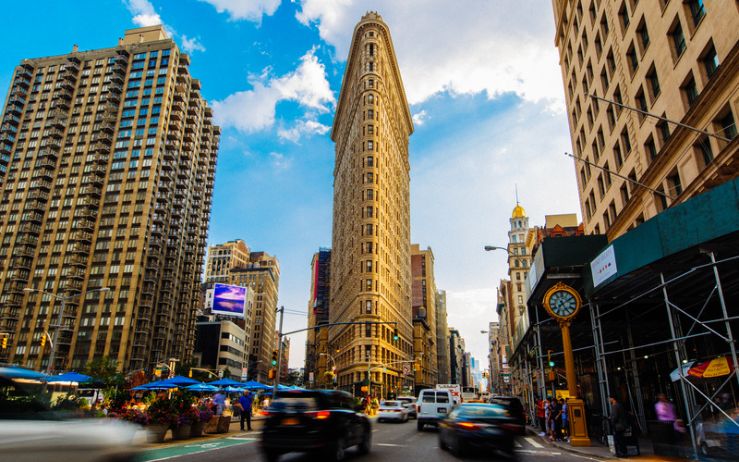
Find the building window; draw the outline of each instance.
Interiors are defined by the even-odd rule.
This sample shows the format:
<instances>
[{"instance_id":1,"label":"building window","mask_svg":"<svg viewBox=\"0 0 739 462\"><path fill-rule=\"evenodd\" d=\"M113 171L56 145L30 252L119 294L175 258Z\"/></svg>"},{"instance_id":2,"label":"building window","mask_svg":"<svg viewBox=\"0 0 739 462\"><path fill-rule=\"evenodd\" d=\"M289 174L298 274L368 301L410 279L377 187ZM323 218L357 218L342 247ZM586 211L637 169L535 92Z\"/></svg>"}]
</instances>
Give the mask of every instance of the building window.
<instances>
[{"instance_id":1,"label":"building window","mask_svg":"<svg viewBox=\"0 0 739 462\"><path fill-rule=\"evenodd\" d=\"M670 136L670 131L668 123L663 119L666 119L666 114L662 113L662 119L656 125L660 138L661 145L663 145L669 140Z\"/></svg>"},{"instance_id":2,"label":"building window","mask_svg":"<svg viewBox=\"0 0 739 462\"><path fill-rule=\"evenodd\" d=\"M630 22L629 13L627 7L626 2L623 2L620 9L619 10L619 14L618 12L619 19L622 25L622 30L624 34L628 27Z\"/></svg>"},{"instance_id":3,"label":"building window","mask_svg":"<svg viewBox=\"0 0 739 462\"><path fill-rule=\"evenodd\" d=\"M688 107L692 106L692 105L698 97L699 95L694 77L692 72L689 72L688 76L685 81L681 87L681 91L684 97Z\"/></svg>"},{"instance_id":4,"label":"building window","mask_svg":"<svg viewBox=\"0 0 739 462\"><path fill-rule=\"evenodd\" d=\"M628 187L626 182L624 182L620 188L620 193L622 201L622 208L625 207L629 200L629 196Z\"/></svg>"},{"instance_id":5,"label":"building window","mask_svg":"<svg viewBox=\"0 0 739 462\"><path fill-rule=\"evenodd\" d=\"M635 47L632 43L626 54L627 61L629 65L629 69L632 76L634 75L639 66L639 63Z\"/></svg>"},{"instance_id":6,"label":"building window","mask_svg":"<svg viewBox=\"0 0 739 462\"><path fill-rule=\"evenodd\" d=\"M697 27L706 13L703 0L688 0L684 3L686 3L689 9L693 22L694 27Z\"/></svg>"},{"instance_id":7,"label":"building window","mask_svg":"<svg viewBox=\"0 0 739 462\"><path fill-rule=\"evenodd\" d=\"M644 17L642 19L637 30L637 33L641 47L642 55L645 53L648 48L650 43L650 38Z\"/></svg>"},{"instance_id":8,"label":"building window","mask_svg":"<svg viewBox=\"0 0 739 462\"><path fill-rule=\"evenodd\" d=\"M706 73L706 77L710 78L714 75L717 70L720 63L714 46L711 42L703 54L701 59Z\"/></svg>"},{"instance_id":9,"label":"building window","mask_svg":"<svg viewBox=\"0 0 739 462\"><path fill-rule=\"evenodd\" d=\"M667 178L667 181L671 197L677 197L681 195L683 191L680 178L679 172L676 168Z\"/></svg>"},{"instance_id":10,"label":"building window","mask_svg":"<svg viewBox=\"0 0 739 462\"><path fill-rule=\"evenodd\" d=\"M631 152L631 145L629 137L628 129L624 128L622 132L620 137L621 139L621 143L623 151L627 154Z\"/></svg>"},{"instance_id":11,"label":"building window","mask_svg":"<svg viewBox=\"0 0 739 462\"><path fill-rule=\"evenodd\" d=\"M728 139L733 140L737 135L737 131L735 122L733 114L731 109L727 109L723 116L717 118L715 122L719 131L721 135Z\"/></svg>"},{"instance_id":12,"label":"building window","mask_svg":"<svg viewBox=\"0 0 739 462\"><path fill-rule=\"evenodd\" d=\"M654 64L650 69L646 76L651 94L652 101L656 100L659 95L661 91L659 80Z\"/></svg>"},{"instance_id":13,"label":"building window","mask_svg":"<svg viewBox=\"0 0 739 462\"><path fill-rule=\"evenodd\" d=\"M676 17L675 22L671 29L669 33L671 40L673 54L676 61L684 52L686 48L686 43L685 38L682 27L680 22L679 17Z\"/></svg>"},{"instance_id":14,"label":"building window","mask_svg":"<svg viewBox=\"0 0 739 462\"><path fill-rule=\"evenodd\" d=\"M694 146L700 155L703 162L704 166L706 166L712 163L714 158L711 145L709 140L707 136L704 136L698 140Z\"/></svg>"},{"instance_id":15,"label":"building window","mask_svg":"<svg viewBox=\"0 0 739 462\"><path fill-rule=\"evenodd\" d=\"M650 135L644 145L645 151L647 153L650 164L657 156L657 150L652 136Z\"/></svg>"},{"instance_id":16,"label":"building window","mask_svg":"<svg viewBox=\"0 0 739 462\"><path fill-rule=\"evenodd\" d=\"M654 194L655 199L655 203L658 213L668 208L667 198L664 193L664 189L661 185Z\"/></svg>"},{"instance_id":17,"label":"building window","mask_svg":"<svg viewBox=\"0 0 739 462\"><path fill-rule=\"evenodd\" d=\"M639 90L635 97L636 107L641 111L647 112L648 108L647 101L642 87L639 87ZM638 115L640 123L644 120L646 114L640 113Z\"/></svg>"}]
</instances>

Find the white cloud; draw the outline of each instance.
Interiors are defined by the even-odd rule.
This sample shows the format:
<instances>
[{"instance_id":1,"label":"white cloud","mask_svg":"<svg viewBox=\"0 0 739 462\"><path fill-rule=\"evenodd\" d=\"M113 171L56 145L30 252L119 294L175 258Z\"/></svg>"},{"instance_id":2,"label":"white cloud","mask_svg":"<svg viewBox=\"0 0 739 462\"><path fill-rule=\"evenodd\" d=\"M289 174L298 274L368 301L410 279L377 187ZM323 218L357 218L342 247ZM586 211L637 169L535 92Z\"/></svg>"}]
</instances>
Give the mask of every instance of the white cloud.
<instances>
[{"instance_id":1,"label":"white cloud","mask_svg":"<svg viewBox=\"0 0 739 462\"><path fill-rule=\"evenodd\" d=\"M273 15L281 3L281 0L200 0L215 7L218 13L227 13L230 20L246 20L259 23L264 15L269 16Z\"/></svg>"},{"instance_id":2,"label":"white cloud","mask_svg":"<svg viewBox=\"0 0 739 462\"><path fill-rule=\"evenodd\" d=\"M528 101L548 100L551 107L562 110L564 106L562 85L557 53L554 44L554 21L550 3L539 0L466 0L463 7L450 7L449 0L428 0L413 3L395 0L378 0L371 2L344 0L301 0L301 8L296 18L306 25L316 24L323 39L335 47L339 59L346 59L354 27L367 10L378 10L390 28L408 99L411 104L422 102L435 93L447 91L453 94L466 94L484 92L491 98L502 93L514 92Z\"/></svg>"},{"instance_id":3,"label":"white cloud","mask_svg":"<svg viewBox=\"0 0 739 462\"><path fill-rule=\"evenodd\" d=\"M259 76L250 76L249 81L252 85L252 89L237 92L220 101L214 101L212 104L217 124L225 127L230 126L242 132L254 132L272 127L275 122L275 112L277 103L281 101L294 101L303 107L319 113L327 113L336 100L326 78L325 68L314 55L315 49L311 49L301 58L299 66L293 71L281 77L269 78L269 68Z\"/></svg>"},{"instance_id":4,"label":"white cloud","mask_svg":"<svg viewBox=\"0 0 739 462\"><path fill-rule=\"evenodd\" d=\"M277 170L286 170L290 168L292 164L292 160L288 158L283 154L278 152L270 152L269 157L273 167Z\"/></svg>"},{"instance_id":5,"label":"white cloud","mask_svg":"<svg viewBox=\"0 0 739 462\"><path fill-rule=\"evenodd\" d=\"M183 50L188 53L192 53L196 51L200 51L203 52L207 50L197 37L190 38L183 34L182 33L181 40L181 45Z\"/></svg>"},{"instance_id":6,"label":"white cloud","mask_svg":"<svg viewBox=\"0 0 739 462\"><path fill-rule=\"evenodd\" d=\"M426 119L428 114L425 110L422 110L412 115L412 118L414 125L419 126L423 125Z\"/></svg>"},{"instance_id":7,"label":"white cloud","mask_svg":"<svg viewBox=\"0 0 739 462\"><path fill-rule=\"evenodd\" d=\"M307 120L300 120L295 125L290 128L286 128L282 127L278 129L277 133L280 138L288 140L297 143L302 136L317 134L322 135L328 132L332 128L315 120L309 119Z\"/></svg>"},{"instance_id":8,"label":"white cloud","mask_svg":"<svg viewBox=\"0 0 739 462\"><path fill-rule=\"evenodd\" d=\"M135 24L141 27L145 27L162 24L163 22L161 18L152 5L149 0L124 0L125 5L129 11L134 16L132 20Z\"/></svg>"}]
</instances>

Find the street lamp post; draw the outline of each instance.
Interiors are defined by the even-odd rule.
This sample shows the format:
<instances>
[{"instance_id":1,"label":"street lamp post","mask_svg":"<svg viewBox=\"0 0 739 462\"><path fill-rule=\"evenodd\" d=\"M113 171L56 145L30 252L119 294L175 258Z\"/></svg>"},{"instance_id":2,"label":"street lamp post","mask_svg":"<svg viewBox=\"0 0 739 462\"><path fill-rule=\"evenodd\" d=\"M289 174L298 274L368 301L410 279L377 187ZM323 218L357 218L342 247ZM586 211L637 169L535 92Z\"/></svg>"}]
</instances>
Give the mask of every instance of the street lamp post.
<instances>
[{"instance_id":1,"label":"street lamp post","mask_svg":"<svg viewBox=\"0 0 739 462\"><path fill-rule=\"evenodd\" d=\"M36 292L53 297L61 302L59 314L57 318L56 325L49 327L54 327L54 333L50 343L51 343L51 348L49 358L49 364L47 368L47 372L54 371L55 365L57 347L62 326L64 313L66 308L66 302L82 294L81 293L67 296L65 297L38 289L25 287L24 292ZM97 292L106 292L111 290L107 287L100 288L87 291L88 293Z\"/></svg>"}]
</instances>

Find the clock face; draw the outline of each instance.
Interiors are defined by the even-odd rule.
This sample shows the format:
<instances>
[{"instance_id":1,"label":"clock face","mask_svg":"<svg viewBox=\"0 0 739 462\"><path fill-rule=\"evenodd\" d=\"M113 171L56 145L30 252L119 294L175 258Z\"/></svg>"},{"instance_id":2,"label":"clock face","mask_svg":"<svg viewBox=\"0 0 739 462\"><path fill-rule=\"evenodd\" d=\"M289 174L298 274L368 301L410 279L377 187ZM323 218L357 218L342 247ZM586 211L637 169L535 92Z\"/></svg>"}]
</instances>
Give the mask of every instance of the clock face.
<instances>
[{"instance_id":1,"label":"clock face","mask_svg":"<svg viewBox=\"0 0 739 462\"><path fill-rule=\"evenodd\" d=\"M577 301L574 296L574 295L567 291L563 290L559 290L550 295L549 304L551 309L558 317L569 317L577 310Z\"/></svg>"}]
</instances>

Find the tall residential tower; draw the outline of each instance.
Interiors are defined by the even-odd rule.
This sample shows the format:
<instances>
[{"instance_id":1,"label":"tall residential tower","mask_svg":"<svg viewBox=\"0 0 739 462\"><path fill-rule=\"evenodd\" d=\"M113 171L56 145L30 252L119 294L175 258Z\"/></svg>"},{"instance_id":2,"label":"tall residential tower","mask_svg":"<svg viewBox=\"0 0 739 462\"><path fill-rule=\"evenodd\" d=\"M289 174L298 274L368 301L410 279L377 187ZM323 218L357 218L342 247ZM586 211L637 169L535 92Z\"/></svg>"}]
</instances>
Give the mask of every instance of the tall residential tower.
<instances>
[{"instance_id":1,"label":"tall residential tower","mask_svg":"<svg viewBox=\"0 0 739 462\"><path fill-rule=\"evenodd\" d=\"M172 358L190 360L194 345L195 314L200 298L199 286L206 240L220 129L211 123L212 113L201 94L200 82L189 75L189 59L166 35L161 25L126 31L116 47L82 52L75 46L70 54L25 60L16 68L7 99L0 135L0 207L0 331L10 334L9 348L0 350L0 362L13 362L35 368L81 368L92 359L108 356L126 370L143 369ZM51 346L40 341L47 332L58 340L52 349L56 359L50 367Z\"/></svg>"},{"instance_id":2,"label":"tall residential tower","mask_svg":"<svg viewBox=\"0 0 739 462\"><path fill-rule=\"evenodd\" d=\"M370 370L373 391L400 389L404 381L401 361L411 359L413 350L411 295L409 176L408 143L413 125L388 27L377 13L366 14L355 27L331 136L335 144L333 231L332 236L330 322L366 321L398 323L334 327L329 330L329 341L335 353L339 388L360 390ZM397 327L398 339L393 339Z\"/></svg>"}]
</instances>

